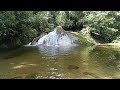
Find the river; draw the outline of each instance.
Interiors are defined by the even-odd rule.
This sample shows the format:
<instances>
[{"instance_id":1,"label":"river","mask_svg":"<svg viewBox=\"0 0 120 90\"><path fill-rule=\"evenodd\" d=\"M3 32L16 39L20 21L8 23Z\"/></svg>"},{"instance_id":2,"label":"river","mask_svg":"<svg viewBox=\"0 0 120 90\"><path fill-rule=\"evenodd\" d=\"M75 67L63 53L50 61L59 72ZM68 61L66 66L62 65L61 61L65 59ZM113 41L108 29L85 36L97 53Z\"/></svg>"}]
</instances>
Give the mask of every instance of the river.
<instances>
[{"instance_id":1,"label":"river","mask_svg":"<svg viewBox=\"0 0 120 90\"><path fill-rule=\"evenodd\" d=\"M66 47L62 47L34 46L23 46L23 47L13 50L3 51L5 50L0 50L0 79L116 79L120 78L120 48L115 48L108 46L105 47L101 46L82 47L80 46Z\"/></svg>"}]
</instances>

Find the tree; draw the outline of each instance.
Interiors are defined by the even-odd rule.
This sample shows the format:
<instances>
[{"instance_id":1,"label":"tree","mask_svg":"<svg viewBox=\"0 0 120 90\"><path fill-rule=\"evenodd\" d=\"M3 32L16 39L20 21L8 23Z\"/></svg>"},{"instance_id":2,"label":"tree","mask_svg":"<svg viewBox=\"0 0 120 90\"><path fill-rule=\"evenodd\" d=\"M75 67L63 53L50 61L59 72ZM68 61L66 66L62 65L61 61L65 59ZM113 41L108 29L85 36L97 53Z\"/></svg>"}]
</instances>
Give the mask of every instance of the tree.
<instances>
[{"instance_id":1,"label":"tree","mask_svg":"<svg viewBox=\"0 0 120 90\"><path fill-rule=\"evenodd\" d=\"M85 28L86 27L89 26L93 28L94 28L94 29L90 31L92 36L95 38L107 43L111 42L116 38L116 34L119 32L119 28L117 27L119 23L115 17L118 17L117 13L119 12L116 11L85 11L84 14L85 14L83 19L84 23Z\"/></svg>"},{"instance_id":2,"label":"tree","mask_svg":"<svg viewBox=\"0 0 120 90\"><path fill-rule=\"evenodd\" d=\"M73 30L74 31L78 31L76 30L80 31L83 27L83 24L82 19L84 15L83 11L65 11L66 19L65 18L66 21L64 27L66 29Z\"/></svg>"},{"instance_id":3,"label":"tree","mask_svg":"<svg viewBox=\"0 0 120 90\"><path fill-rule=\"evenodd\" d=\"M3 45L7 45L7 47L14 47L19 46L25 44L29 42L29 38L30 39L33 37L32 34L35 34L35 30L34 32L33 30L29 22L28 23L28 19L32 14L32 12L26 11L3 11L1 12L0 13L0 27L1 25L0 30L0 44Z\"/></svg>"}]
</instances>

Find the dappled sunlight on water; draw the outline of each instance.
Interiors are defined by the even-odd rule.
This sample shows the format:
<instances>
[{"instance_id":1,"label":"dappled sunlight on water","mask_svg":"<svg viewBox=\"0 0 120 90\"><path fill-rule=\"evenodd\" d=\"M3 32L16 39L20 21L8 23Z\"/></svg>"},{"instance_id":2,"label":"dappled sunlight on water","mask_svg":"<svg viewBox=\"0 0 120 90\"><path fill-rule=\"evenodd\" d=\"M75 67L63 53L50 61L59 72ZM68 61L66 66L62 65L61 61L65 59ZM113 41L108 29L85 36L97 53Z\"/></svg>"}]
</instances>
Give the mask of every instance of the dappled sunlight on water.
<instances>
[{"instance_id":1,"label":"dappled sunlight on water","mask_svg":"<svg viewBox=\"0 0 120 90\"><path fill-rule=\"evenodd\" d=\"M120 78L120 48L110 47L109 46L105 47L101 46L85 47L76 46L74 47L50 47L40 46L38 47L32 46L30 47L22 47L18 49L9 51L0 52L0 78L13 79L97 79L109 79L116 78L114 79Z\"/></svg>"}]
</instances>

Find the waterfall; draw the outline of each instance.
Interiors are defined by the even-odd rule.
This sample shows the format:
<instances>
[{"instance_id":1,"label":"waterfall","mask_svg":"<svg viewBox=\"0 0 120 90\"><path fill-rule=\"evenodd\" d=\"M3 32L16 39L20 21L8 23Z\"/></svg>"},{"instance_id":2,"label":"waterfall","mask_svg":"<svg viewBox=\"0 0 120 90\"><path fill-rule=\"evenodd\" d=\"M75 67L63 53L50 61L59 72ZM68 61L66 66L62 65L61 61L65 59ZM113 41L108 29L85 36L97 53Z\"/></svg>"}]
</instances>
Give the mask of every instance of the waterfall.
<instances>
[{"instance_id":1,"label":"waterfall","mask_svg":"<svg viewBox=\"0 0 120 90\"><path fill-rule=\"evenodd\" d=\"M55 30L49 33L49 34L44 36L38 40L38 45L42 45L41 44L43 45L52 46L57 46L58 45L57 38L58 40L58 36L56 32L56 29L53 29Z\"/></svg>"},{"instance_id":2,"label":"waterfall","mask_svg":"<svg viewBox=\"0 0 120 90\"><path fill-rule=\"evenodd\" d=\"M74 38L70 38L72 37L69 35L58 26L59 27L57 27L51 32L46 35L45 35L37 40L35 44L33 45L39 45L52 46L70 46L74 44L73 41L74 43Z\"/></svg>"}]
</instances>

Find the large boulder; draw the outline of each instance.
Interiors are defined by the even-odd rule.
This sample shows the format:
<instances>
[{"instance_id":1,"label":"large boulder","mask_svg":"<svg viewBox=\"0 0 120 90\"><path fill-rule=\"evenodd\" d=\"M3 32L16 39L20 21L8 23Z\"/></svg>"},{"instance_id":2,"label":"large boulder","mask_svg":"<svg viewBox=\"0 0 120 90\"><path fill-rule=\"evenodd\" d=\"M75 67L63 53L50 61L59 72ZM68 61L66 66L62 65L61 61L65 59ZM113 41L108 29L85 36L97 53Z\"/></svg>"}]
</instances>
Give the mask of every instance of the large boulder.
<instances>
[{"instance_id":1,"label":"large boulder","mask_svg":"<svg viewBox=\"0 0 120 90\"><path fill-rule=\"evenodd\" d=\"M46 45L51 46L51 45L55 46L59 45L62 46L69 45L73 45L75 40L76 40L76 37L70 33L64 30L61 26L57 26L52 32L47 33L43 33L39 36L33 39L31 43L28 45Z\"/></svg>"}]
</instances>

